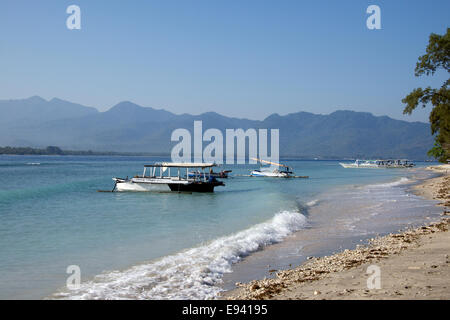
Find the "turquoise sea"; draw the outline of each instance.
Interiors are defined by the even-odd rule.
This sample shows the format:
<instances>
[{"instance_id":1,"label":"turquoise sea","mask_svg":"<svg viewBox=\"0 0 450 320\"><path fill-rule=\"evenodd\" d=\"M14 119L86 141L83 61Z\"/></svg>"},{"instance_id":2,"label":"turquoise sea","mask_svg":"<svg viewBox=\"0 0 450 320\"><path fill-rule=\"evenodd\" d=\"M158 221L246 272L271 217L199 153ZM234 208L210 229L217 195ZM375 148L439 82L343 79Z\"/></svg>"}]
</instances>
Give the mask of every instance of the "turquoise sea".
<instances>
[{"instance_id":1,"label":"turquoise sea","mask_svg":"<svg viewBox=\"0 0 450 320\"><path fill-rule=\"evenodd\" d=\"M411 194L410 185L434 175L422 168L430 163L419 163L415 169L344 169L335 161L304 161L284 159L284 163L292 166L297 175L307 175L309 179L253 178L236 175L246 174L259 167L255 165L223 166L235 175L224 180L226 187L217 187L214 194L164 193L98 193L97 189L112 190L114 176L123 177L142 173L142 165L170 159L148 157L0 156L0 299L31 299L54 298L85 299L213 299L223 290L232 288L235 282L267 275L267 265L282 267L301 262L309 255L326 253L352 246L375 235L422 223L439 215L441 211L434 203ZM82 286L75 290L66 289L67 269L71 265L80 266Z\"/></svg>"}]
</instances>

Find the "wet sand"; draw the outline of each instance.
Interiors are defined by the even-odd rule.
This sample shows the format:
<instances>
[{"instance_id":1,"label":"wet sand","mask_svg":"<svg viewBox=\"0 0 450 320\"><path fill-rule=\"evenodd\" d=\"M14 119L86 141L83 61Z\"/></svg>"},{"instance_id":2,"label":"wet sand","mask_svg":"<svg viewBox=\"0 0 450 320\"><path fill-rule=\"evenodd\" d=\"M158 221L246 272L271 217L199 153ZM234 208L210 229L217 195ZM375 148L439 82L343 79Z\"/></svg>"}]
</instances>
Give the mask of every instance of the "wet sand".
<instances>
[{"instance_id":1,"label":"wet sand","mask_svg":"<svg viewBox=\"0 0 450 320\"><path fill-rule=\"evenodd\" d=\"M428 199L439 200L443 210L441 219L424 226L399 233L371 239L369 246L360 246L353 250L348 250L329 256L313 258L296 268L278 272L275 278L252 281L246 284L237 284L238 288L224 293L223 298L228 299L414 299L450 299L450 231L450 220L448 208L450 204L450 165L442 165L428 168L442 174L442 176L427 180L423 183L414 187L415 193Z\"/></svg>"}]
</instances>

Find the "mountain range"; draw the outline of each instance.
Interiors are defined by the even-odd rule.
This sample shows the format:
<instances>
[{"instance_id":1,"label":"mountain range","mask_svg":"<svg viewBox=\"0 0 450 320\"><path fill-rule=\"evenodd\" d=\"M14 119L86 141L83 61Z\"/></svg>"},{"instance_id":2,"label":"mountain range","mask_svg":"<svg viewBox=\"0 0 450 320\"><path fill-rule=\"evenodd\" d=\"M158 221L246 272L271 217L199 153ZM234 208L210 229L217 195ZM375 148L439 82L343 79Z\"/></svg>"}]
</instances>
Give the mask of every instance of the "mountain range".
<instances>
[{"instance_id":1,"label":"mountain range","mask_svg":"<svg viewBox=\"0 0 450 320\"><path fill-rule=\"evenodd\" d=\"M430 133L430 127L427 123L396 120L385 116L375 116L370 113L341 110L325 115L302 112L280 115L275 113L262 120L253 120L227 117L214 112L209 112L198 115L183 114L179 115L164 110L141 106L127 101L121 102L104 112L100 112L95 108L89 107L55 98L49 101L37 96L26 99L14 100L0 100L0 146L45 147L50 145L72 150L86 150L168 154L176 143L170 141L172 131L178 128L185 128L192 132L194 120L202 120L204 131L209 128L221 129L225 137L225 129L275 128L280 130L280 156L312 158L406 158L419 160L428 158L426 154L433 144L433 138Z\"/></svg>"}]
</instances>

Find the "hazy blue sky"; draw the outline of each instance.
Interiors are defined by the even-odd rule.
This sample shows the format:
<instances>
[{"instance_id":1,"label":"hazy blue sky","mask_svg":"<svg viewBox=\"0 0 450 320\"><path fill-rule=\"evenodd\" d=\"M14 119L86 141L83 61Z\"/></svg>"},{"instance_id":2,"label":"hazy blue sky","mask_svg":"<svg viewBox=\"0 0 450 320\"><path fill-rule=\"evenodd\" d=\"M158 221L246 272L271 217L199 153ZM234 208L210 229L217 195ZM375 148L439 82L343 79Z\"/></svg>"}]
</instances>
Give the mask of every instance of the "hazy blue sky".
<instances>
[{"instance_id":1,"label":"hazy blue sky","mask_svg":"<svg viewBox=\"0 0 450 320\"><path fill-rule=\"evenodd\" d=\"M401 100L414 87L428 85L439 86L448 75L440 74L431 79L414 77L414 69L418 56L424 53L430 32L443 34L450 25L450 0L418 1L357 1L267 1L261 0L221 1L217 0L191 1L137 1L63 0L41 1L0 0L0 99L13 99L39 95L48 99L56 97L106 110L120 101L129 100L141 105L162 108L177 113L198 113L212 111L231 116L261 119L274 112L282 114L300 111L328 113L338 109L365 111L401 119L427 121L429 110L419 112L411 117L403 116ZM66 7L75 3L81 7L81 30L67 30L66 25ZM371 4L380 5L382 30L369 30L366 26L366 8Z\"/></svg>"}]
</instances>

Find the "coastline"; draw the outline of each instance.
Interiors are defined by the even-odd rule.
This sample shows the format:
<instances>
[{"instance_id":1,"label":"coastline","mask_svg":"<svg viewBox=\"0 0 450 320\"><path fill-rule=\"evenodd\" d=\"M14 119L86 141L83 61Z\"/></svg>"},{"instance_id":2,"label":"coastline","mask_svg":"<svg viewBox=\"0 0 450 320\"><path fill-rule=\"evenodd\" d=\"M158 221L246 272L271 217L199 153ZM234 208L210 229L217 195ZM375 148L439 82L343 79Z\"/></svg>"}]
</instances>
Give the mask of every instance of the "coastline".
<instances>
[{"instance_id":1,"label":"coastline","mask_svg":"<svg viewBox=\"0 0 450 320\"><path fill-rule=\"evenodd\" d=\"M450 299L450 232L447 232L450 226L450 213L445 207L450 205L450 165L441 165L426 168L442 174L437 177L429 179L413 187L413 192L418 195L427 199L441 201L438 205L443 207L442 218L421 227L409 229L399 233L373 238L367 246L359 246L353 250L348 250L329 256L313 258L295 268L277 272L276 278L257 280L244 284L237 283L237 288L223 293L221 299L292 299L296 300L307 299L444 299ZM368 289L367 281L369 277L367 270L372 264L380 269L381 285L379 289Z\"/></svg>"}]
</instances>

